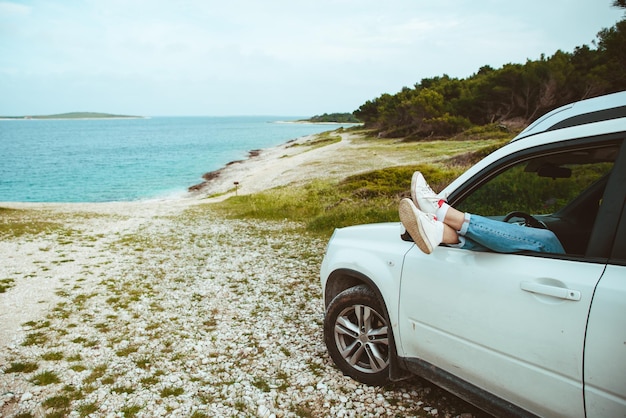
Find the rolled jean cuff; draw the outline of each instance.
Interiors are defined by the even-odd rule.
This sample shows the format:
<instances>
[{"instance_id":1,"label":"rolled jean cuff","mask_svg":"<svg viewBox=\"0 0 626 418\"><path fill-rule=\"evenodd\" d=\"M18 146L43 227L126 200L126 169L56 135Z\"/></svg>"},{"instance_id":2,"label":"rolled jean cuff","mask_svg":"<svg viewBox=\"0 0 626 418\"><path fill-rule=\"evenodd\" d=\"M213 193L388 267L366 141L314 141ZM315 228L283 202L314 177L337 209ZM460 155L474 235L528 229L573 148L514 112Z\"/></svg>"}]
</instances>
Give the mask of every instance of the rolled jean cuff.
<instances>
[{"instance_id":1,"label":"rolled jean cuff","mask_svg":"<svg viewBox=\"0 0 626 418\"><path fill-rule=\"evenodd\" d=\"M464 215L464 219L465 218L460 230L458 231L457 231L459 235L464 236L465 236L468 230L470 224L471 214L466 212Z\"/></svg>"}]
</instances>

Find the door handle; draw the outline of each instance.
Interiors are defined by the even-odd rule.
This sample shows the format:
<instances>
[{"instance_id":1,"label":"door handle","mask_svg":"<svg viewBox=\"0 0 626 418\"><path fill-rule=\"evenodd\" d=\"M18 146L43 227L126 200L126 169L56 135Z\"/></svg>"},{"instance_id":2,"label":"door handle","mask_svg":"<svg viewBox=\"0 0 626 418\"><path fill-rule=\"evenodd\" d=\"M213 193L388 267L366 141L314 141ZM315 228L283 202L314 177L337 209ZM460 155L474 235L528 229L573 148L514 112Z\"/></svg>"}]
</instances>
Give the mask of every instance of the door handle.
<instances>
[{"instance_id":1,"label":"door handle","mask_svg":"<svg viewBox=\"0 0 626 418\"><path fill-rule=\"evenodd\" d=\"M581 299L581 293L580 291L549 285L532 282L522 282L520 285L521 289L528 292L545 295L553 297L567 300L578 301Z\"/></svg>"}]
</instances>

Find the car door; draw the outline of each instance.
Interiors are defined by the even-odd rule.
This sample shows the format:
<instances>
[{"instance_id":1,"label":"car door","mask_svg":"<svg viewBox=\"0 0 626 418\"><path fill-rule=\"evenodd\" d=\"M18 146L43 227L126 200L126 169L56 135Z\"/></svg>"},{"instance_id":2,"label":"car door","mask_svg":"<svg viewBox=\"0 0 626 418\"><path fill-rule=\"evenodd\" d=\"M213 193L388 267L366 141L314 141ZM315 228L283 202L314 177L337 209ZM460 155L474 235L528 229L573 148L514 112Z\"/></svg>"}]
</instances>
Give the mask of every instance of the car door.
<instances>
[{"instance_id":1,"label":"car door","mask_svg":"<svg viewBox=\"0 0 626 418\"><path fill-rule=\"evenodd\" d=\"M428 257L414 247L407 256L404 267L404 273L400 295L400 333L404 356L422 359L478 387L542 416L583 416L582 381L582 348L584 343L586 319L595 286L604 269L604 265L538 257L475 252L459 249L440 247Z\"/></svg>"},{"instance_id":2,"label":"car door","mask_svg":"<svg viewBox=\"0 0 626 418\"><path fill-rule=\"evenodd\" d=\"M613 216L617 217L621 206L621 217L616 231L599 231L600 235L614 234L615 240L608 266L595 290L588 321L584 354L584 376L585 410L588 418L626 417L626 201L626 190L623 186L626 182L626 166L620 166L619 181L615 181L615 196L609 205L615 209Z\"/></svg>"},{"instance_id":3,"label":"car door","mask_svg":"<svg viewBox=\"0 0 626 418\"><path fill-rule=\"evenodd\" d=\"M545 151L539 148L530 155L519 155L520 163L507 162L505 168L495 165L484 170L480 177L493 178L474 190L460 206L485 211L488 216L503 215L510 209L544 214L543 219L557 229L567 231L566 255L528 253L518 254L501 254L490 252L476 252L441 246L428 256L414 246L405 256L399 302L399 331L402 356L424 361L481 389L540 416L584 416L583 383L583 355L587 318L595 289L606 267L606 258L578 254L578 248L587 247L596 218L583 222L571 231L580 211L588 213L593 206L587 201L597 199L595 206L601 208L603 181L609 182L613 163L604 160L574 161L583 154L572 148L561 154L552 149L550 161L544 158ZM576 175L555 184L536 178L542 164L560 162ZM620 143L616 143L594 155L611 155L610 159L617 158ZM540 205L519 207L526 200L543 200ZM522 179L525 174L535 176L527 180ZM564 201L576 203L563 207Z\"/></svg>"}]
</instances>

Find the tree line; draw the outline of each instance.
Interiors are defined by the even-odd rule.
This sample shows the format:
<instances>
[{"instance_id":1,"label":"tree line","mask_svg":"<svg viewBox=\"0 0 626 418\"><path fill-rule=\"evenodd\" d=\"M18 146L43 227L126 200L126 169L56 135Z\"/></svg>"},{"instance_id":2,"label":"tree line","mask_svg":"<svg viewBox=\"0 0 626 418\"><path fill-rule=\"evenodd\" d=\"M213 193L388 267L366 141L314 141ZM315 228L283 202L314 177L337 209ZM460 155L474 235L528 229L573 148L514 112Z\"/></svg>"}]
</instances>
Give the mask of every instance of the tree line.
<instances>
[{"instance_id":1,"label":"tree line","mask_svg":"<svg viewBox=\"0 0 626 418\"><path fill-rule=\"evenodd\" d=\"M574 101L619 91L626 90L626 19L622 19L614 27L602 29L593 43L595 49L585 45L578 47L572 52L557 51L550 57L541 56L539 60L528 60L523 64L506 64L497 69L485 65L471 76L463 79L453 78L446 75L423 79L412 88L406 87L396 94L384 94L361 105L353 115L367 127L375 130L383 137L404 137L408 138L449 137L472 126L494 123L524 126L552 109ZM615 0L613 6L626 8L626 0Z\"/></svg>"},{"instance_id":2,"label":"tree line","mask_svg":"<svg viewBox=\"0 0 626 418\"><path fill-rule=\"evenodd\" d=\"M311 118L304 120L308 122L323 123L330 123L328 122L337 123L360 123L360 121L355 117L353 113L325 113L321 115L316 115Z\"/></svg>"}]
</instances>

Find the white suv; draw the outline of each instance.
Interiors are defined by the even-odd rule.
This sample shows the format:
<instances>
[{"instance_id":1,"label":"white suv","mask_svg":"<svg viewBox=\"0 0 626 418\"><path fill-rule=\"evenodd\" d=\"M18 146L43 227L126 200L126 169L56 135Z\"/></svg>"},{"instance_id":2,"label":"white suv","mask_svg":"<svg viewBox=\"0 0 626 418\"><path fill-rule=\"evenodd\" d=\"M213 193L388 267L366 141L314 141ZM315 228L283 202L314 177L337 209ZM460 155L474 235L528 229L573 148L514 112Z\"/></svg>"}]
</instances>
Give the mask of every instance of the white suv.
<instances>
[{"instance_id":1,"label":"white suv","mask_svg":"<svg viewBox=\"0 0 626 418\"><path fill-rule=\"evenodd\" d=\"M440 246L427 256L415 246L399 223L370 224L337 229L330 240L321 268L321 281L325 303L324 338L332 360L347 376L374 386L418 374L492 414L504 416L626 417L626 91L566 105L539 119L506 145L468 170L441 192L459 210L508 221L532 225L536 220L557 234L567 253L563 255L527 252L511 254L479 252Z\"/></svg>"}]
</instances>

